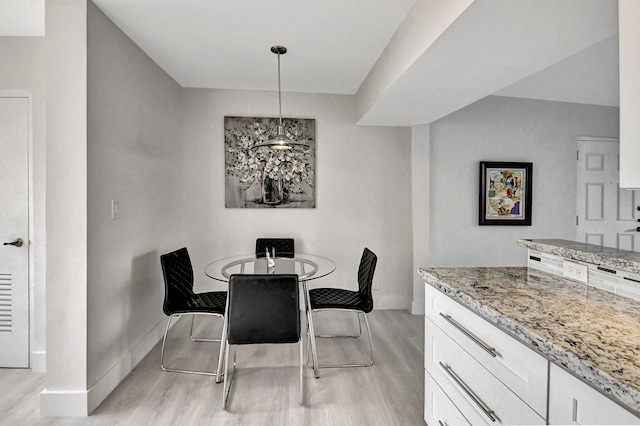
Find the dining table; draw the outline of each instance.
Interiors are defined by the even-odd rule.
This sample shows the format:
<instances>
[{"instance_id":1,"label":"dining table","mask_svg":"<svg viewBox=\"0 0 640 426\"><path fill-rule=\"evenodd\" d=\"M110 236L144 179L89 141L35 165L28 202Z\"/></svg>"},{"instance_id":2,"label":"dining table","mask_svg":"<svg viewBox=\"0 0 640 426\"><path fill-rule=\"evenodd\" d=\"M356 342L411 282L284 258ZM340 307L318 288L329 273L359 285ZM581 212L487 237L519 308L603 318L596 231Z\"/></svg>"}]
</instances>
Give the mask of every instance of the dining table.
<instances>
[{"instance_id":1,"label":"dining table","mask_svg":"<svg viewBox=\"0 0 640 426\"><path fill-rule=\"evenodd\" d=\"M204 269L205 275L217 281L228 282L232 274L298 274L298 281L302 284L301 295L311 335L315 333L313 329L313 322L310 318L311 314L308 282L328 275L335 271L336 267L335 262L327 258L317 255L297 253L293 258L285 257L273 257L269 259L265 257L258 257L254 254L240 255L218 259L208 264ZM309 342L312 348L313 360L313 366L317 365L315 339L311 338ZM318 378L317 370L314 366L315 377ZM217 377L216 382L220 381Z\"/></svg>"},{"instance_id":2,"label":"dining table","mask_svg":"<svg viewBox=\"0 0 640 426\"><path fill-rule=\"evenodd\" d=\"M207 264L204 271L207 276L217 281L228 282L229 278L232 274L297 274L300 282L306 283L308 281L324 277L335 271L336 267L335 262L325 257L315 255L298 253L293 258L283 257L279 257L271 258L275 264L271 267L267 258L263 257L258 258L255 254L238 255L219 259Z\"/></svg>"}]
</instances>

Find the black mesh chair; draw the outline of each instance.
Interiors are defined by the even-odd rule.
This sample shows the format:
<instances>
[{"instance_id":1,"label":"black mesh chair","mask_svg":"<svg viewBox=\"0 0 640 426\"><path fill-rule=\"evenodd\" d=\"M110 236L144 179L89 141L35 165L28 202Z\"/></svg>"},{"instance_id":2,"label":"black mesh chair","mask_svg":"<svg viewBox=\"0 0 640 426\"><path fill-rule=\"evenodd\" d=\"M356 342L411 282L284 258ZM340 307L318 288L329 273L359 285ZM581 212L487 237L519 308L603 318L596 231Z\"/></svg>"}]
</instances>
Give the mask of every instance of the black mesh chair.
<instances>
[{"instance_id":1,"label":"black mesh chair","mask_svg":"<svg viewBox=\"0 0 640 426\"><path fill-rule=\"evenodd\" d=\"M268 249L271 256L274 252L277 257L293 258L295 255L295 246L293 238L258 238L256 241L256 249L255 253L257 258L261 258L266 257L266 250Z\"/></svg>"},{"instance_id":2,"label":"black mesh chair","mask_svg":"<svg viewBox=\"0 0 640 426\"><path fill-rule=\"evenodd\" d=\"M300 388L299 405L303 404L303 340L301 335L298 275L245 275L235 274L230 276L227 310L227 325L224 376L223 409L226 409L229 394L236 365L236 355L237 345L287 343L299 343L300 371ZM230 346L234 346L233 363L233 371L227 385Z\"/></svg>"},{"instance_id":3,"label":"black mesh chair","mask_svg":"<svg viewBox=\"0 0 640 426\"><path fill-rule=\"evenodd\" d=\"M161 264L163 272L165 285L165 295L163 307L164 313L169 317L163 338L161 354L161 368L165 371L215 376L218 383L221 377L222 360L224 342L222 338L218 339L199 339L193 337L193 323L196 316L215 316L223 319L223 327L222 336L224 336L226 322L224 318L226 304L227 292L221 291L198 293L193 292L194 277L191 263L187 248L180 249L161 256ZM191 315L192 319L190 335L192 341L220 341L220 350L216 372L170 368L164 365L164 359L167 336L173 317L178 318L184 315Z\"/></svg>"},{"instance_id":4,"label":"black mesh chair","mask_svg":"<svg viewBox=\"0 0 640 426\"><path fill-rule=\"evenodd\" d=\"M358 291L354 291L337 288L320 288L308 290L306 296L308 321L310 337L311 352L313 359L313 364L309 366L314 368L315 378L319 377L318 368L363 367L373 365L373 347L370 329L366 314L373 310L372 286L373 278L377 262L377 256L366 247L362 255L358 271ZM318 364L316 342L316 337L352 337L356 338L361 336L362 330L360 316L364 319L367 329L369 344L370 358L368 362L360 364L355 363L347 364L323 365ZM349 311L356 312L358 317L359 335L315 335L312 313L322 311L332 311Z\"/></svg>"}]
</instances>

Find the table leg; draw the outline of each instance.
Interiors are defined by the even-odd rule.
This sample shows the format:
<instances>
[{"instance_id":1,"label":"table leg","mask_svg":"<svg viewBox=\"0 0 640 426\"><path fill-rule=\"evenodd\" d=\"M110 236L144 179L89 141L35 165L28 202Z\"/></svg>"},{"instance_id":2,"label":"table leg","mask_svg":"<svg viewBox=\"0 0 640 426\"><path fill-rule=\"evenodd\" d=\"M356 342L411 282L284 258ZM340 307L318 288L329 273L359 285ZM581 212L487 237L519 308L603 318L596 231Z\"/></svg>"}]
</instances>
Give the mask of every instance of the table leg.
<instances>
[{"instance_id":1,"label":"table leg","mask_svg":"<svg viewBox=\"0 0 640 426\"><path fill-rule=\"evenodd\" d=\"M313 320L310 303L309 296L308 282L305 280L303 283L304 292L305 306L307 316L308 332L308 338L310 343L312 356L312 361L314 372L315 378L319 378L319 374L318 365L316 344L315 337L315 332L313 324Z\"/></svg>"}]
</instances>

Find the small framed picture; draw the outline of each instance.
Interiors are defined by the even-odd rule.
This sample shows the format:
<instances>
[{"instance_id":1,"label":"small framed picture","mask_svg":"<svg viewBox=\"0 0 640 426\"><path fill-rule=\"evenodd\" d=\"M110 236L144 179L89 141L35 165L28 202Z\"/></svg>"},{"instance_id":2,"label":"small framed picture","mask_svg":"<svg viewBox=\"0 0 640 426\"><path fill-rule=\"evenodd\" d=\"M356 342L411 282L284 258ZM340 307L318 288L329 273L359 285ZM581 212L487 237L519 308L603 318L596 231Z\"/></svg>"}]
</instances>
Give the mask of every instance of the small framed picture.
<instances>
[{"instance_id":1,"label":"small framed picture","mask_svg":"<svg viewBox=\"0 0 640 426\"><path fill-rule=\"evenodd\" d=\"M508 225L531 226L532 196L532 163L514 162L500 162L480 161L479 225Z\"/></svg>"}]
</instances>

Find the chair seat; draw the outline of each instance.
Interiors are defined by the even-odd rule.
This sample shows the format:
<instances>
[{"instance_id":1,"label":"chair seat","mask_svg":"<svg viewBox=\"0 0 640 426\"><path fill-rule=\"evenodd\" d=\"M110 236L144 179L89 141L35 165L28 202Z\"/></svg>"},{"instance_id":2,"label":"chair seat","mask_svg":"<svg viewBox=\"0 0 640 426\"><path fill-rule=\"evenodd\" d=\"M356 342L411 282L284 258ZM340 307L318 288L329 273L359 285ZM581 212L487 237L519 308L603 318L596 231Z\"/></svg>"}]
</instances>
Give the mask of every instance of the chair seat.
<instances>
[{"instance_id":1,"label":"chair seat","mask_svg":"<svg viewBox=\"0 0 640 426\"><path fill-rule=\"evenodd\" d=\"M367 306L362 299L359 292L336 288L319 288L309 290L309 295L311 307L312 310L325 309L348 309L361 311L367 313L372 310L372 306Z\"/></svg>"},{"instance_id":2,"label":"chair seat","mask_svg":"<svg viewBox=\"0 0 640 426\"><path fill-rule=\"evenodd\" d=\"M224 315L226 305L227 291L215 291L211 292L197 293L178 304L173 304L168 307L171 314L200 312Z\"/></svg>"}]
</instances>

